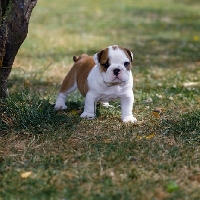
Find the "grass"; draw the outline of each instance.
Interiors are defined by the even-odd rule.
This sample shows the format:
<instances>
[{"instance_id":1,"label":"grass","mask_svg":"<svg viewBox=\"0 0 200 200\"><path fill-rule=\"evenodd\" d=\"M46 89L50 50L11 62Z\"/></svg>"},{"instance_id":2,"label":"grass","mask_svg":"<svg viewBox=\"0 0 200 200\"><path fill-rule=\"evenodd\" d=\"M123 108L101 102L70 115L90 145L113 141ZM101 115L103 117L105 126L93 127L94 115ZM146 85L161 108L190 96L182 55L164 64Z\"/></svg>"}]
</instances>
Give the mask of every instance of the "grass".
<instances>
[{"instance_id":1,"label":"grass","mask_svg":"<svg viewBox=\"0 0 200 200\"><path fill-rule=\"evenodd\" d=\"M17 55L9 81L10 96L5 103L0 105L0 199L119 199L164 199L199 199L200 169L199 151L200 135L200 67L200 43L199 26L200 18L197 0L167 1L153 0L149 2L144 0L138 1L125 0L121 1L95 1L87 0L79 2L75 1L54 1L40 0L34 9L30 23L28 36ZM132 50L135 58L133 68L135 103L133 111L138 120L137 125L125 124L120 121L120 111L119 102L112 102L114 108L106 109L99 105L97 109L97 119L88 121L79 117L83 109L83 99L78 92L72 93L67 101L68 111L55 112L53 105L62 80L72 65L72 56L87 53L91 55L111 44L118 44Z\"/></svg>"}]
</instances>

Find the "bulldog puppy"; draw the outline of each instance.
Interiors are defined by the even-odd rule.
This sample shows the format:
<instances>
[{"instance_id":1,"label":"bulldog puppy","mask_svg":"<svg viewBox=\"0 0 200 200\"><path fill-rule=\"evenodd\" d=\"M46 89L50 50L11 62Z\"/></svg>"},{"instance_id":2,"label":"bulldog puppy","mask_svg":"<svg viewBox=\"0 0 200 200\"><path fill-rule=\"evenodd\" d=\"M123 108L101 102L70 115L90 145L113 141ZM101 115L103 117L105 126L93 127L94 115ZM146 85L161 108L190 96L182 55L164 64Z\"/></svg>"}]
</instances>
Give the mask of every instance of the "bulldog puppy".
<instances>
[{"instance_id":1,"label":"bulldog puppy","mask_svg":"<svg viewBox=\"0 0 200 200\"><path fill-rule=\"evenodd\" d=\"M131 69L132 65L131 64L133 60L133 55L131 51L125 48L120 47L116 45L112 45L97 53L93 56L89 56L83 53L80 57L74 56L73 58L74 62L73 66L67 75L64 79L60 90L58 94L55 106L56 109L66 109L67 107L65 103L68 94L78 88L81 93L85 98L85 102L84 111L81 115L81 117L85 117L91 119L95 118L96 104L97 102L101 102L108 107L109 103L108 102L113 100L120 99L121 107L121 118L123 122L131 122L133 123L137 121L135 117L133 117L132 112L134 100L134 97L132 89L133 87L133 79Z\"/></svg>"}]
</instances>

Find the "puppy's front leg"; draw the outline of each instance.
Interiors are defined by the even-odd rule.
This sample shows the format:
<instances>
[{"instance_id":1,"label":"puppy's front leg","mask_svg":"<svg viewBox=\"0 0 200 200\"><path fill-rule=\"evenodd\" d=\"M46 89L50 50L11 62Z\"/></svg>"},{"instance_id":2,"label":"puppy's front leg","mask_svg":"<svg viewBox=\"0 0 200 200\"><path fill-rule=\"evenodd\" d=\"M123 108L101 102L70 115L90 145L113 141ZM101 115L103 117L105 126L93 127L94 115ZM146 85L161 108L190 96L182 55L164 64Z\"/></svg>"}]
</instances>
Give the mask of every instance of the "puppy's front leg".
<instances>
[{"instance_id":1,"label":"puppy's front leg","mask_svg":"<svg viewBox=\"0 0 200 200\"><path fill-rule=\"evenodd\" d=\"M96 104L95 100L96 96L93 93L89 92L88 92L85 99L84 111L81 115L80 117L85 118L85 117L89 119L94 119L95 117L96 108Z\"/></svg>"},{"instance_id":2,"label":"puppy's front leg","mask_svg":"<svg viewBox=\"0 0 200 200\"><path fill-rule=\"evenodd\" d=\"M133 93L132 95L127 97L123 97L120 99L121 103L121 117L123 122L130 122L134 123L138 120L134 117L133 116L132 111L133 107L134 99Z\"/></svg>"}]
</instances>

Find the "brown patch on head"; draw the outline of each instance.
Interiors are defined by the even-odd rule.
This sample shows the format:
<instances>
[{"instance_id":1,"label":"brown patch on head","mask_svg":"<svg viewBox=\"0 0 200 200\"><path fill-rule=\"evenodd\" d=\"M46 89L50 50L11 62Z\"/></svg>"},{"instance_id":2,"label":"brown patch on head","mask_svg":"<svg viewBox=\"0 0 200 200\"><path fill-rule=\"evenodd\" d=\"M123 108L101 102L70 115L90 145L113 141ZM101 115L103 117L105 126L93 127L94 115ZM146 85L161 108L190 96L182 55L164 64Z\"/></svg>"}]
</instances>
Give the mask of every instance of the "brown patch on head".
<instances>
[{"instance_id":1,"label":"brown patch on head","mask_svg":"<svg viewBox=\"0 0 200 200\"><path fill-rule=\"evenodd\" d=\"M128 66L128 67L125 68L130 71L132 66L131 63L132 62L133 62L132 54L130 50L126 48L120 47L118 47L122 50L123 50L127 57L130 61L130 62Z\"/></svg>"},{"instance_id":2,"label":"brown patch on head","mask_svg":"<svg viewBox=\"0 0 200 200\"><path fill-rule=\"evenodd\" d=\"M97 57L100 64L100 69L102 72L106 72L108 67L105 67L110 65L109 61L108 52L109 49L107 48L103 50L98 53L97 52Z\"/></svg>"},{"instance_id":3,"label":"brown patch on head","mask_svg":"<svg viewBox=\"0 0 200 200\"><path fill-rule=\"evenodd\" d=\"M118 49L118 45L113 45L112 48L114 50Z\"/></svg>"},{"instance_id":4,"label":"brown patch on head","mask_svg":"<svg viewBox=\"0 0 200 200\"><path fill-rule=\"evenodd\" d=\"M123 50L127 57L128 57L131 63L133 60L131 51L129 49L121 47L118 47L122 50Z\"/></svg>"}]
</instances>

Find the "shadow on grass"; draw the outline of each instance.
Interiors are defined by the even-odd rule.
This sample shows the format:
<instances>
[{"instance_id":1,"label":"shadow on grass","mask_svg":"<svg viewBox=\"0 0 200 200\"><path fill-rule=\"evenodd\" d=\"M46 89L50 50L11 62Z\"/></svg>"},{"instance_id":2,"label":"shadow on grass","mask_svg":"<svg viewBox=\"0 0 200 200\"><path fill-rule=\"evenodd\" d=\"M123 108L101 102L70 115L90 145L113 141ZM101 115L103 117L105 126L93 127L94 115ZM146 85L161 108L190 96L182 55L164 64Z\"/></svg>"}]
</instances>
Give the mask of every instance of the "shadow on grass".
<instances>
[{"instance_id":1,"label":"shadow on grass","mask_svg":"<svg viewBox=\"0 0 200 200\"><path fill-rule=\"evenodd\" d=\"M137 64L141 64L145 66L149 64L154 65L158 67L165 67L170 68L170 67L174 68L178 63L182 63L199 62L199 56L197 52L200 50L200 45L196 43L193 41L188 41L179 39L175 39L171 40L171 39L156 38L154 39L149 39L142 42L143 43L132 42L131 46L133 46L135 59L134 63ZM149 48L151 48L151 52L150 50Z\"/></svg>"},{"instance_id":2,"label":"shadow on grass","mask_svg":"<svg viewBox=\"0 0 200 200\"><path fill-rule=\"evenodd\" d=\"M135 58L136 62L144 62L148 60L154 64L159 63L161 67L166 65L170 62L172 64L175 62L198 62L200 58L198 53L200 50L200 45L198 35L199 30L200 32L199 19L200 15L189 10L187 11L177 12L177 10L169 5L164 8L162 7L159 8L147 7L142 8L126 7L126 13L129 17L129 19L122 23L119 23L119 28L121 31L121 35L127 35L127 41L126 46L132 48ZM132 35L128 35L126 33L132 33Z\"/></svg>"},{"instance_id":3,"label":"shadow on grass","mask_svg":"<svg viewBox=\"0 0 200 200\"><path fill-rule=\"evenodd\" d=\"M189 143L200 143L200 111L198 110L194 110L194 111L184 114L180 114L182 115L176 118L178 119L167 119L162 121L162 127L166 127L165 131L166 135L168 133L173 134L176 141L181 141Z\"/></svg>"},{"instance_id":4,"label":"shadow on grass","mask_svg":"<svg viewBox=\"0 0 200 200\"><path fill-rule=\"evenodd\" d=\"M73 133L73 131L80 122L81 118L77 115L75 111L81 109L80 104L78 107L76 103L68 103L69 108L67 112L63 111L56 111L53 104L50 104L48 99L40 98L40 96L35 94L25 93L16 93L6 100L4 104L0 106L1 119L0 120L0 131L4 133L11 133L11 132L27 134L46 134L44 133L50 134L58 131L68 133L66 134ZM75 110L72 112L70 111Z\"/></svg>"}]
</instances>

